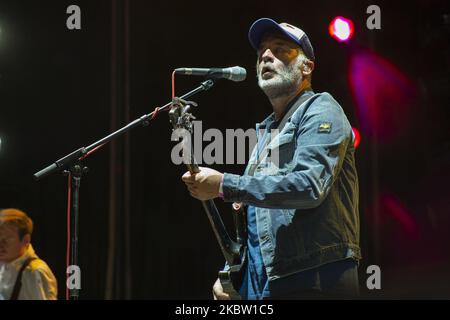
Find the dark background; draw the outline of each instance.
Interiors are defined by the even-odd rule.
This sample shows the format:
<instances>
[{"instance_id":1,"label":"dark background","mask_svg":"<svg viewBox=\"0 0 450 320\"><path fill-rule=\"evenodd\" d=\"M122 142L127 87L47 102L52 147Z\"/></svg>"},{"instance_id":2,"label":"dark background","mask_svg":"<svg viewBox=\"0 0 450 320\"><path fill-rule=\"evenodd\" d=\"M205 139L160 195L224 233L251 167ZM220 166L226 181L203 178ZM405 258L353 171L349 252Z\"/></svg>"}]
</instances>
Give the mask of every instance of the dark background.
<instances>
[{"instance_id":1,"label":"dark background","mask_svg":"<svg viewBox=\"0 0 450 320\"><path fill-rule=\"evenodd\" d=\"M33 244L38 254L48 262L59 281L59 297L64 298L66 234L66 177L56 174L38 182L32 181L34 173L73 150L89 144L170 100L172 70L177 67L242 66L248 70L247 81L240 83L220 80L212 90L193 97L200 105L196 114L203 122L203 128L249 128L269 114L272 108L254 80L256 56L247 39L248 28L258 17L269 17L299 26L307 32L314 45L317 61L312 84L316 92L329 91L343 107L352 125L361 131L361 144L356 154L360 183L360 205L363 258L360 269L361 285L365 289L367 265L378 264L382 271L382 290L362 293L370 298L450 298L449 204L449 128L450 14L448 1L275 1L207 1L183 2L130 0L60 1L22 1L0 0L0 207L18 207L28 212L35 222ZM79 243L82 284L81 299L125 298L144 299L208 299L218 270L223 266L223 259L200 203L189 196L180 178L186 169L171 162L171 131L166 114L161 114L149 127L135 129L85 160L91 171L82 179ZM360 128L361 123L349 85L349 61L354 53L366 47L395 65L417 89L399 116L408 124L390 139L381 139ZM350 43L339 43L328 36L328 24L337 14L351 18L355 24L355 35ZM368 30L366 9L371 3L381 6L382 30ZM82 30L68 30L66 8L73 3L81 7ZM200 78L177 77L177 95L186 92L199 84ZM215 169L240 174L245 167L237 165L213 165ZM229 206L217 201L227 225L231 227ZM405 226L392 212L406 212L410 224ZM389 121L390 112L385 110L382 121Z\"/></svg>"}]
</instances>

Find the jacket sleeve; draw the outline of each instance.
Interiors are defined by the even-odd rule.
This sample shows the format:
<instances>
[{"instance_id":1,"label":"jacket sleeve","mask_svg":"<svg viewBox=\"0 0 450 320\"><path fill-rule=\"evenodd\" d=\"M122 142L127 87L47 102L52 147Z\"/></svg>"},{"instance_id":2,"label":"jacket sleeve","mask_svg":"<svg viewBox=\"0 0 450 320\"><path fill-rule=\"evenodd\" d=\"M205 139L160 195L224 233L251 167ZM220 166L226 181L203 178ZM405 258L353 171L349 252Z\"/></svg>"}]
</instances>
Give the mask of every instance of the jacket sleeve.
<instances>
[{"instance_id":1,"label":"jacket sleeve","mask_svg":"<svg viewBox=\"0 0 450 320\"><path fill-rule=\"evenodd\" d=\"M225 173L223 183L224 201L236 201L260 207L272 208L301 209L313 208L319 206L326 197L342 166L348 144L351 140L351 128L342 109L328 93L315 100L309 107L298 126L295 148L293 170L289 174L277 175L242 176Z\"/></svg>"}]
</instances>

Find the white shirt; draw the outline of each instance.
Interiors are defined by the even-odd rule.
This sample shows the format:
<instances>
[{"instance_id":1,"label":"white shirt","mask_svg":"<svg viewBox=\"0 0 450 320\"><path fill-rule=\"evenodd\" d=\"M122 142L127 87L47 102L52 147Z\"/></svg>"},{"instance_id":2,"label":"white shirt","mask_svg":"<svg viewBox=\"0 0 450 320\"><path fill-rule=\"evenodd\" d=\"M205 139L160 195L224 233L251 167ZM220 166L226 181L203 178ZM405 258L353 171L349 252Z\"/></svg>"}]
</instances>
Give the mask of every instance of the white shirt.
<instances>
[{"instance_id":1,"label":"white shirt","mask_svg":"<svg viewBox=\"0 0 450 320\"><path fill-rule=\"evenodd\" d=\"M18 298L20 300L57 300L57 281L51 270L45 262L39 259L30 244L24 255L9 263L0 263L0 300L9 300L11 296L18 273L24 262L30 257L37 258L37 259L31 261L29 265L24 269L22 277L22 286Z\"/></svg>"}]
</instances>

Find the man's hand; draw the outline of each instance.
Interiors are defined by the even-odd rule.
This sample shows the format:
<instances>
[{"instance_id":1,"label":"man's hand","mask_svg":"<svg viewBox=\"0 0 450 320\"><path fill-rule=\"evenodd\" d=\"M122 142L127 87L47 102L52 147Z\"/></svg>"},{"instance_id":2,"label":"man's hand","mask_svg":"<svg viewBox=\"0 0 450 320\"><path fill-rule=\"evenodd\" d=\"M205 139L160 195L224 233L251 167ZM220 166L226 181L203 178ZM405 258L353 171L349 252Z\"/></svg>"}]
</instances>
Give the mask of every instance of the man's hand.
<instances>
[{"instance_id":1,"label":"man's hand","mask_svg":"<svg viewBox=\"0 0 450 320\"><path fill-rule=\"evenodd\" d=\"M213 286L213 294L214 300L231 300L229 295L223 292L223 289L219 279L217 279Z\"/></svg>"},{"instance_id":2,"label":"man's hand","mask_svg":"<svg viewBox=\"0 0 450 320\"><path fill-rule=\"evenodd\" d=\"M207 200L215 198L219 196L219 189L223 176L223 174L215 170L208 168L200 167L200 172L192 175L189 171L185 173L182 177L182 179L186 184L191 196L200 200Z\"/></svg>"}]
</instances>

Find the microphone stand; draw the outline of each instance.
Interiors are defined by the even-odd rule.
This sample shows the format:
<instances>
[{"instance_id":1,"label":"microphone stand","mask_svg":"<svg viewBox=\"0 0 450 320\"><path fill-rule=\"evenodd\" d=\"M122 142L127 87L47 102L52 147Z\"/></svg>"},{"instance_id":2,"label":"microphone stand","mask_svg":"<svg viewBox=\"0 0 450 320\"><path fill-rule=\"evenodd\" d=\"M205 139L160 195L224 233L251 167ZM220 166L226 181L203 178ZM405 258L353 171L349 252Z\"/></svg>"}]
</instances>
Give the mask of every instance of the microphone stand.
<instances>
[{"instance_id":1,"label":"microphone stand","mask_svg":"<svg viewBox=\"0 0 450 320\"><path fill-rule=\"evenodd\" d=\"M169 111L174 101L172 101L148 114L144 115L112 133L86 147L82 147L76 150L51 164L33 175L36 181L40 180L49 175L58 172L62 172L70 175L71 191L71 195L72 199L70 207L72 212L70 224L70 231L71 235L70 244L71 252L69 265L78 266L78 247L79 195L81 184L81 177L88 171L87 167L83 165L82 161L91 154L110 141L130 130L138 126L148 126L151 120L153 120L160 111ZM196 88L180 97L182 99L186 99L200 92L210 89L214 84L214 80L208 79L202 83ZM69 289L69 300L78 300L79 294L79 289Z\"/></svg>"}]
</instances>

